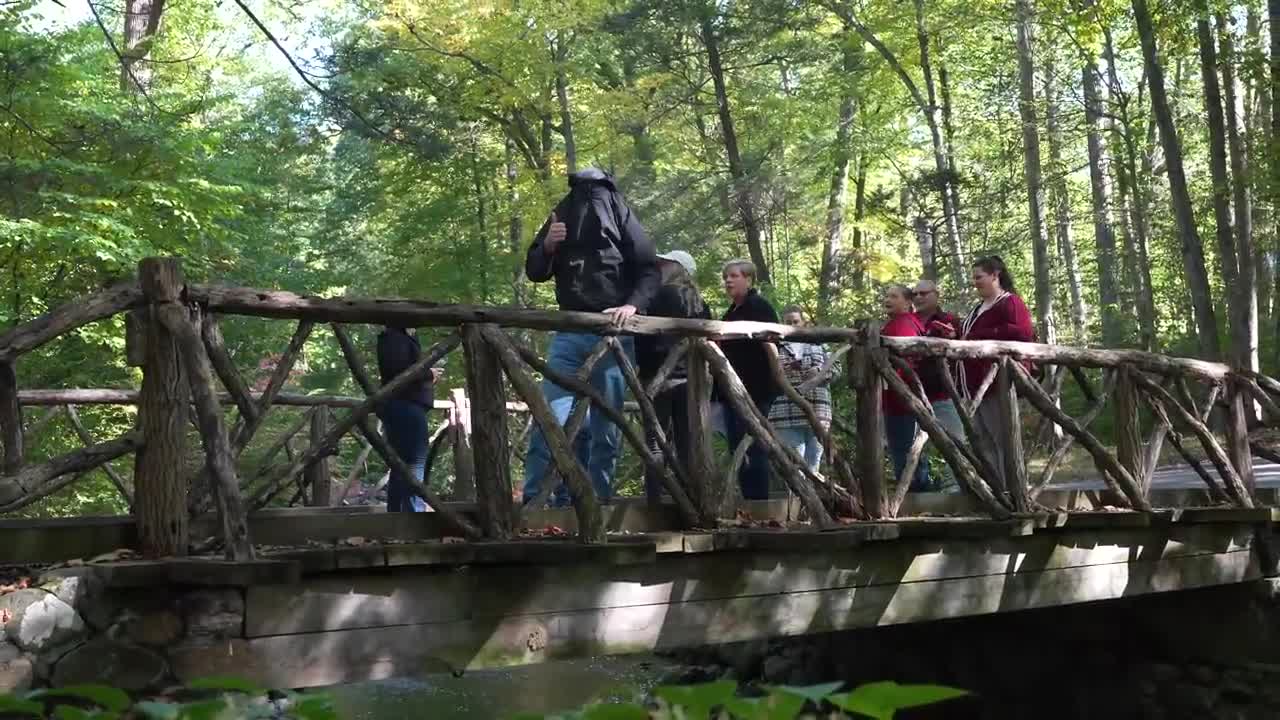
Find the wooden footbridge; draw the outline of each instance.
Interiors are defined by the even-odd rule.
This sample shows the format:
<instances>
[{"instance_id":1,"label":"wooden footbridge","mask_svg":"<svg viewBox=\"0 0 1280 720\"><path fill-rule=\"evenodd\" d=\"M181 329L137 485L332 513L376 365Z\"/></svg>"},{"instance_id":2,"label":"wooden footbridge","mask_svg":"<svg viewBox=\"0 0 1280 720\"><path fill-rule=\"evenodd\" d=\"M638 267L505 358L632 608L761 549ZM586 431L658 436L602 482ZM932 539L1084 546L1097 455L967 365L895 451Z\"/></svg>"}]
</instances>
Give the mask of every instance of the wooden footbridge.
<instances>
[{"instance_id":1,"label":"wooden footbridge","mask_svg":"<svg viewBox=\"0 0 1280 720\"><path fill-rule=\"evenodd\" d=\"M20 566L1 593L0 690L24 661L38 683L73 683L112 664L155 670L114 680L135 687L204 675L234 675L285 688L609 653L626 653L994 613L1249 581L1274 574L1272 487L1257 486L1249 432L1280 424L1280 381L1225 365L1148 353L1016 343L882 338L869 328L823 328L634 317L618 330L599 315L384 299L320 298L270 290L187 284L175 259L142 261L138 279L66 305L0 336L0 512L14 513L103 468L133 511L124 517L0 519L0 563ZM465 359L466 390L437 405L449 416L432 450L453 443L455 480L448 498L413 483L435 513L389 514L370 507L330 507L328 460L352 433L389 466L405 469L369 418L376 405L460 347ZM794 339L833 345L833 361L813 383L832 378L841 359L857 405L856 421L829 429L775 367L783 391L805 411L826 448L831 472L819 476L778 439L713 341L732 338ZM135 389L20 389L16 378L23 355L79 328L125 313L127 360L142 369L142 386ZM610 415L645 468L661 477L671 500L657 505L629 499L602 506L570 448L590 408ZM712 383L746 420L752 441L765 444L790 496L769 501L734 503L732 473L717 464L710 419ZM609 407L584 378L558 375L509 330L574 330L601 334L592 363L612 354L624 370L634 402L625 415ZM909 465L935 446L962 484L962 495L907 495L905 478L885 477L882 393L904 397L922 427ZM343 326L352 322L443 328L448 332L406 374L379 388ZM298 327L264 389L252 393L223 342L219 324L239 315L295 321ZM912 389L919 382L907 359L943 364L975 358L993 361L974 400L954 397L966 432L950 435ZM521 509L512 500L512 472L530 422L547 435L556 471L574 491L572 510ZM306 340L327 323L364 397L295 394L284 387ZM651 399L681 357L687 360L692 453L682 464L658 422ZM656 377L643 383L613 337L667 332L683 337ZM29 458L23 440L49 423L53 410L23 422L34 406L61 408L84 447L52 458ZM74 409L92 403L137 404L137 427L117 438L94 440ZM242 457L271 411L287 405L312 406L250 473ZM993 392L1006 422L999 456L974 428L974 407ZM1075 445L1096 465L1098 485L1061 486L1053 478ZM1156 466L1166 442L1181 455L1201 488L1165 487ZM550 378L579 398L565 428L558 426L534 376ZM1078 384L1089 406L1074 418L1058 402L1066 378ZM1032 434L1048 438L1043 462L1028 470ZM1089 431L1104 411L1112 417L1114 444ZM1028 408L1053 432L1023 433ZM204 461L188 468L188 443L197 436ZM305 429L310 446L294 454L287 440ZM1049 369L1039 382L1021 364L1028 359ZM660 453L646 450L645 428L658 436ZM312 507L280 507L290 493ZM109 465L133 458L132 476Z\"/></svg>"}]
</instances>

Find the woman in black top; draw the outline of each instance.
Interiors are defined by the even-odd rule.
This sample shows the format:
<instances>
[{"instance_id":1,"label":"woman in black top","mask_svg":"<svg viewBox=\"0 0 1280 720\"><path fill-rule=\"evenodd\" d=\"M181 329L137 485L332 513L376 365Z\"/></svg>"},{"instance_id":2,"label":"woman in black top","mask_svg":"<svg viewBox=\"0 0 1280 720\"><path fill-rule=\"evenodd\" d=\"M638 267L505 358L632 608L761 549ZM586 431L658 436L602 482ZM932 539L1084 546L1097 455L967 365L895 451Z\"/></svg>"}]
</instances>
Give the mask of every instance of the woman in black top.
<instances>
[{"instance_id":1,"label":"woman in black top","mask_svg":"<svg viewBox=\"0 0 1280 720\"><path fill-rule=\"evenodd\" d=\"M660 288L650 303L646 314L659 317L710 319L710 313L693 280L697 265L691 255L679 250L657 255L662 279ZM677 364L653 398L656 412L665 433L674 442L681 463L687 468L690 448L686 389L687 365L683 360ZM637 336L635 343L638 375L646 386L657 374L671 349L681 340L672 335ZM651 505L659 502L663 491L660 477L646 471L645 482L646 495ZM647 443L651 454L657 455L660 451L655 434L647 433Z\"/></svg>"},{"instance_id":2,"label":"woman in black top","mask_svg":"<svg viewBox=\"0 0 1280 720\"><path fill-rule=\"evenodd\" d=\"M428 430L427 413L433 404L433 385L442 370L434 367L430 375L410 383L401 391L384 402L377 411L389 443L409 467L418 482L422 482L428 445ZM421 354L419 339L405 328L387 325L377 338L377 358L381 381L385 385L419 361ZM387 512L412 512L425 510L425 503L412 492L406 478L392 468L387 488Z\"/></svg>"},{"instance_id":3,"label":"woman in black top","mask_svg":"<svg viewBox=\"0 0 1280 720\"><path fill-rule=\"evenodd\" d=\"M720 347L763 417L768 417L771 405L779 392L771 372L769 355L777 353L775 345L757 340L728 340L720 342ZM732 260L724 265L722 273L725 292L732 304L721 320L728 321L751 321L777 323L778 317L774 307L753 287L756 271L754 264L746 260ZM768 498L768 453L762 443L753 442L747 453L745 463L738 474L744 500L762 500ZM730 403L724 402L723 407L727 437L731 451L735 450L746 434L746 425Z\"/></svg>"}]
</instances>

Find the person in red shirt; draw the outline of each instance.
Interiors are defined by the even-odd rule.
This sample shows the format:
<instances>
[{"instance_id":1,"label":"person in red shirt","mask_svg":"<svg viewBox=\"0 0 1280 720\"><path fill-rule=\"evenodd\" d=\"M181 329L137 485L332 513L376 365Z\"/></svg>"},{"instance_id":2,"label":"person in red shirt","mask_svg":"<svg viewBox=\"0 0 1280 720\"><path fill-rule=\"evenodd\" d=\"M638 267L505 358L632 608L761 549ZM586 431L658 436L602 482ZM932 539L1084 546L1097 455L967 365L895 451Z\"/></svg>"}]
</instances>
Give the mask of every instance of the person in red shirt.
<instances>
[{"instance_id":1,"label":"person in red shirt","mask_svg":"<svg viewBox=\"0 0 1280 720\"><path fill-rule=\"evenodd\" d=\"M956 316L942 309L936 282L926 279L922 279L916 283L913 294L916 316L928 336L946 339L957 339L962 323ZM942 373L950 371L932 360L923 360L917 369L927 396L932 406L935 417L947 432L957 438L965 438L965 431L956 407L946 389ZM959 492L959 487L949 466L945 466L933 489L945 492Z\"/></svg>"},{"instance_id":2,"label":"person in red shirt","mask_svg":"<svg viewBox=\"0 0 1280 720\"><path fill-rule=\"evenodd\" d=\"M896 481L901 479L917 429L917 422L906 401L891 390L886 390L883 395L882 405L885 419L887 441ZM882 336L913 337L925 335L925 329L914 313L911 290L904 285L892 285L886 289L883 304L888 319L880 331ZM930 489L928 466L923 460L917 464L909 486L909 491L920 492Z\"/></svg>"},{"instance_id":3,"label":"person in red shirt","mask_svg":"<svg viewBox=\"0 0 1280 720\"><path fill-rule=\"evenodd\" d=\"M1014 280L1000 256L991 255L977 260L972 267L972 283L980 299L962 323L961 338L965 340L990 340L1031 342L1035 340L1033 321L1025 303L1015 292ZM1005 427L1001 421L996 394L988 391L977 409L975 416L977 431L985 434L996 455L991 458L996 468L1003 468L1004 438L1015 429ZM960 362L961 388L966 397L973 398L993 364L991 360L970 359Z\"/></svg>"}]
</instances>

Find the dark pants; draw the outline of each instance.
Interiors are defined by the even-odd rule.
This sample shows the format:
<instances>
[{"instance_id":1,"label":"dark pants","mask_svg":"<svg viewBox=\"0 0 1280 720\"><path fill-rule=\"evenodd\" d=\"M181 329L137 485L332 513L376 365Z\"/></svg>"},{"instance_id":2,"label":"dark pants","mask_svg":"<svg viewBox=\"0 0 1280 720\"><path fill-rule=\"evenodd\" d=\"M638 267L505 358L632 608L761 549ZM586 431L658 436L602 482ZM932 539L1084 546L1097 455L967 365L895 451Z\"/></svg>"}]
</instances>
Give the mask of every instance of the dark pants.
<instances>
[{"instance_id":1,"label":"dark pants","mask_svg":"<svg viewBox=\"0 0 1280 720\"><path fill-rule=\"evenodd\" d=\"M768 500L769 486L768 452L764 445L758 441L754 441L747 452L744 464L739 473L739 482L744 500ZM747 426L731 404L725 400L724 413L727 439L731 453L736 450L741 441L747 434ZM755 403L762 416L767 418L774 398L770 397L762 399L755 399Z\"/></svg>"},{"instance_id":2,"label":"dark pants","mask_svg":"<svg viewBox=\"0 0 1280 720\"><path fill-rule=\"evenodd\" d=\"M384 427L384 433L390 445L416 476L415 480L422 481L428 445L428 426L426 409L419 404L397 399L393 399L386 402L378 413ZM392 468L387 488L387 512L414 512L414 494L409 486L408 479Z\"/></svg>"},{"instance_id":3,"label":"dark pants","mask_svg":"<svg viewBox=\"0 0 1280 720\"><path fill-rule=\"evenodd\" d=\"M689 437L687 384L681 383L660 393L653 398L656 414L668 441L674 444L678 456L677 461L687 469L689 465L691 443ZM660 476L646 469L645 480L646 496L651 503L659 502L664 490ZM661 449L658 444L656 435L646 430L646 439L650 454L657 457L661 456Z\"/></svg>"}]
</instances>

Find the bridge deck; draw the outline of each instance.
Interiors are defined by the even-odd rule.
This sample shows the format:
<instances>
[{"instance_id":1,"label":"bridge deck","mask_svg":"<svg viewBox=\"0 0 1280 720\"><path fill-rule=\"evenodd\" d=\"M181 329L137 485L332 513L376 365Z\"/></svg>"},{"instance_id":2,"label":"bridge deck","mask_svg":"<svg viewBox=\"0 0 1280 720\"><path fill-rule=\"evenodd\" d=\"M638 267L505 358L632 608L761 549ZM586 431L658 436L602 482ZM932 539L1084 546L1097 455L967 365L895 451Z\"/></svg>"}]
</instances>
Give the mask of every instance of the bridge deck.
<instances>
[{"instance_id":1,"label":"bridge deck","mask_svg":"<svg viewBox=\"0 0 1280 720\"><path fill-rule=\"evenodd\" d=\"M163 650L177 679L232 674L271 686L300 687L431 672L529 663L598 654L620 654L997 613L1248 581L1264 575L1255 533L1271 534L1272 511L1216 508L1137 513L1073 512L1004 521L975 518L921 518L854 524L833 531L748 527L706 532L619 533L605 546L585 547L572 540L529 540L507 543L471 543L434 540L393 543L362 542L302 548L279 548L253 564L210 561L121 562L55 571L94 574L114 597L112 607L147 618L156 617L158 602L189 609L192 593L234 593L219 612L237 614L220 635L178 638ZM279 511L258 516L261 525L310 532L326 527L359 526L373 537L405 536L406 522L416 522L421 536L430 534L430 516L366 512ZM613 508L614 524L640 523L640 506ZM785 501L757 507L777 512Z\"/></svg>"}]
</instances>

